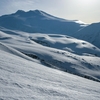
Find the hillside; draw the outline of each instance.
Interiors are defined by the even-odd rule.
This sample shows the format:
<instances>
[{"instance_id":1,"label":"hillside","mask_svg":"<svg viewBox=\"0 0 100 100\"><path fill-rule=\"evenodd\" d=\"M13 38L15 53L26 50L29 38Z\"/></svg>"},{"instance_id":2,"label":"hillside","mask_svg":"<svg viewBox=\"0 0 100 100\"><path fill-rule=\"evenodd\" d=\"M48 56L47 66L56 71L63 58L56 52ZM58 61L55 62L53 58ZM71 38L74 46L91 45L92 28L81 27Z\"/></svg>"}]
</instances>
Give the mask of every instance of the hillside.
<instances>
[{"instance_id":1,"label":"hillside","mask_svg":"<svg viewBox=\"0 0 100 100\"><path fill-rule=\"evenodd\" d=\"M99 43L100 37L100 23L93 23L84 28L75 33L73 36L79 39L81 39L87 41L91 43L99 48L100 48L100 41Z\"/></svg>"},{"instance_id":2,"label":"hillside","mask_svg":"<svg viewBox=\"0 0 100 100\"><path fill-rule=\"evenodd\" d=\"M75 100L95 100L99 100L100 96L100 83L91 81L74 75L69 74L64 72L49 68L41 64L40 63L40 62L33 59L33 61L25 58L27 58L28 57L23 57L21 53L12 48L0 43L0 100L17 100L15 99L22 100L45 100L43 99L50 100L70 100L68 99Z\"/></svg>"},{"instance_id":3,"label":"hillside","mask_svg":"<svg viewBox=\"0 0 100 100\"><path fill-rule=\"evenodd\" d=\"M8 33L1 32L2 37L0 38L0 42L5 44L6 45L11 47L28 56L35 59L40 61L43 64L49 67L54 68L67 72L71 73L97 81L100 81L100 72L99 74L100 68L100 49L99 49L93 45L87 42L83 41L64 35L40 34L33 34L17 31L13 31L9 30L9 35ZM6 31L8 32L7 29ZM10 33L11 31L11 35ZM4 35L2 34L4 33Z\"/></svg>"}]
</instances>

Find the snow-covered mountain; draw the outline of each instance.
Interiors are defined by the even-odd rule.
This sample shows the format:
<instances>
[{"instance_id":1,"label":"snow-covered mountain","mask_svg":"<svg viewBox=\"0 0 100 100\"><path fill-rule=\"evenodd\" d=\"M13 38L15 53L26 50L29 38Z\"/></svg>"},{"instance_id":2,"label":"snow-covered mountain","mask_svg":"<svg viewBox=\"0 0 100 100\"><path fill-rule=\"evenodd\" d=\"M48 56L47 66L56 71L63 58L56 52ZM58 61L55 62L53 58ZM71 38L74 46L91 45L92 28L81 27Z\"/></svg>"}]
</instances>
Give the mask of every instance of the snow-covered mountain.
<instances>
[{"instance_id":1,"label":"snow-covered mountain","mask_svg":"<svg viewBox=\"0 0 100 100\"><path fill-rule=\"evenodd\" d=\"M91 43L99 48L100 48L100 41L99 43L100 39L100 22L98 23L93 23L82 29L75 33L73 36L80 39L87 41Z\"/></svg>"},{"instance_id":2,"label":"snow-covered mountain","mask_svg":"<svg viewBox=\"0 0 100 100\"><path fill-rule=\"evenodd\" d=\"M80 21L76 20L67 20L55 17L42 11L38 10L31 11L31 10L27 12L20 10L16 11L18 12L9 15L5 15L0 17L0 26L6 28L14 30L18 30L28 32L35 33L39 32L40 33L51 33L49 34L54 33L60 34L64 33L62 34L68 34L66 35L70 34L70 35L76 32L80 29L86 26L86 24Z\"/></svg>"},{"instance_id":3,"label":"snow-covered mountain","mask_svg":"<svg viewBox=\"0 0 100 100\"><path fill-rule=\"evenodd\" d=\"M87 29L92 25L87 25L79 21L72 21L59 18L50 15L42 11L38 10L26 12L20 10L15 13L9 15L5 15L0 17L0 100L99 100L100 98L100 49L96 46L86 41L77 39L65 34L69 34L78 37L81 31L85 29L89 30ZM94 24L94 25L98 29Z\"/></svg>"}]
</instances>

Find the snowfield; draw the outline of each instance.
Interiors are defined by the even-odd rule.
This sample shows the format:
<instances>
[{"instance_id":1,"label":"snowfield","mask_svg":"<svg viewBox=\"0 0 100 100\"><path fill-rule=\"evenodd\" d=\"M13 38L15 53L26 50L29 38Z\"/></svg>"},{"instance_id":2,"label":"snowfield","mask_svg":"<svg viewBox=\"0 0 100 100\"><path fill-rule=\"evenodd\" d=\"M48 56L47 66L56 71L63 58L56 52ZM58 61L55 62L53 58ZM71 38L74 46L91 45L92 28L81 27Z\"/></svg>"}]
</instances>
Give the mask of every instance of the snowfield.
<instances>
[{"instance_id":1,"label":"snowfield","mask_svg":"<svg viewBox=\"0 0 100 100\"><path fill-rule=\"evenodd\" d=\"M39 62L34 60L35 61L31 61L19 56L21 54L16 55L12 53L8 50L9 51L2 50L7 47L3 46L2 45L2 49L0 46L0 100L99 100L100 98L100 83L96 82L73 75L69 74L65 72L50 68L43 65Z\"/></svg>"},{"instance_id":2,"label":"snowfield","mask_svg":"<svg viewBox=\"0 0 100 100\"><path fill-rule=\"evenodd\" d=\"M5 31L8 33L0 32L2 33L1 36L0 40L1 42L9 47L13 47L12 48L17 50L25 56L26 55L30 57L40 61L43 64L49 67L54 68L70 73L84 77L90 79L97 81L100 81L100 49L89 43L85 41L76 39L65 35L59 35L39 34L35 33L33 34L17 31L13 31L9 30L9 34L7 30ZM4 33L4 35L2 34Z\"/></svg>"},{"instance_id":3,"label":"snowfield","mask_svg":"<svg viewBox=\"0 0 100 100\"><path fill-rule=\"evenodd\" d=\"M95 27L93 30L97 29L98 24L94 24L88 25L81 21L75 20L67 20L60 18L55 17L42 11L38 10L25 12L25 11L20 10L15 13L9 15L5 15L0 17L0 100L100 100L100 50L98 41L99 37L99 31L94 31L98 34L91 33L96 36L94 41L93 37L90 41L90 43L85 41L84 40L89 40L87 36L91 37L90 33L86 36L85 35L86 39L82 40L77 39L70 36L76 36L77 38L83 38L86 33L84 35L84 32L91 32L91 27Z\"/></svg>"}]
</instances>

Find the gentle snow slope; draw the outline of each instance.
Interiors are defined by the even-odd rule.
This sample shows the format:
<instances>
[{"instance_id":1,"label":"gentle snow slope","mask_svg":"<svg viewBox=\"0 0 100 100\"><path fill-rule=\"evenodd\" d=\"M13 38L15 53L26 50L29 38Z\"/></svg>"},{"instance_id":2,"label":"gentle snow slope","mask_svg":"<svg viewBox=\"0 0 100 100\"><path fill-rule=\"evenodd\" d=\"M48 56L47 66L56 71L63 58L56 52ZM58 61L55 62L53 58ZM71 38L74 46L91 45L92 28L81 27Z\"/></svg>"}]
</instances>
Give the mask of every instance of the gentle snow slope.
<instances>
[{"instance_id":1,"label":"gentle snow slope","mask_svg":"<svg viewBox=\"0 0 100 100\"><path fill-rule=\"evenodd\" d=\"M36 42L45 46L51 47L63 50L69 51L73 53L81 55L87 53L88 54L92 54L100 56L100 49L99 49L95 46L85 41L80 40L70 37L71 36L62 35L48 34L49 35L45 34L32 34L31 36L30 34L30 39Z\"/></svg>"},{"instance_id":2,"label":"gentle snow slope","mask_svg":"<svg viewBox=\"0 0 100 100\"><path fill-rule=\"evenodd\" d=\"M87 42L75 39L76 38L70 38L72 37L67 38L65 38L69 36L63 35L55 35L39 34L35 34L33 35L26 33L15 31L10 31L14 33L12 34L11 35L9 30L9 36L12 38L6 38L6 35L2 40L2 37L1 36L0 42L4 43L4 44L13 48L27 55L32 57L33 58L37 59L43 64L50 67L65 71L71 73L87 78L98 81L100 81L100 49L96 48L96 47L92 45ZM42 44L41 46L40 41L34 41L34 39L41 40L42 40ZM72 44L74 43L76 46L77 47L73 48ZM79 53L75 53L77 50L81 52ZM51 46L43 45L46 44L50 45ZM69 46L69 47L66 45L67 43ZM66 48L67 46L67 49L62 49L65 48ZM75 52L73 54L72 50L73 51ZM6 34L5 32L4 36ZM3 31L2 34L3 36ZM86 44L81 44L84 43ZM69 45L68 43L69 41ZM95 49L93 48L95 47ZM70 51L71 49L72 51ZM98 56L95 56L96 55Z\"/></svg>"},{"instance_id":3,"label":"gentle snow slope","mask_svg":"<svg viewBox=\"0 0 100 100\"><path fill-rule=\"evenodd\" d=\"M4 51L6 50L4 48L8 47L7 46L2 44L2 45L0 44L1 48L0 46L0 100L99 100L100 98L100 83L88 80L74 75L69 74L64 72L49 68L38 63L34 61L30 61L25 59L24 58L19 56L19 54L17 55L14 54L9 52L9 50ZM15 49L14 53L16 51ZM13 48L12 51L14 50Z\"/></svg>"}]
</instances>

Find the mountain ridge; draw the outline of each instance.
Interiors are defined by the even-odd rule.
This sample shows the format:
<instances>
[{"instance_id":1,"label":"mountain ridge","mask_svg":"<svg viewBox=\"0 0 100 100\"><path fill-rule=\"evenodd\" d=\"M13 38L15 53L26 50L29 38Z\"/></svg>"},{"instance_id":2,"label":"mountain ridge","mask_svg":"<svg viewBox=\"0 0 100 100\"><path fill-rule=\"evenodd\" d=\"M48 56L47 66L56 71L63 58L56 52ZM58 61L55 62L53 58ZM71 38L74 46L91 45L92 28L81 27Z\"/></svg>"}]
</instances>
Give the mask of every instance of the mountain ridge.
<instances>
[{"instance_id":1,"label":"mountain ridge","mask_svg":"<svg viewBox=\"0 0 100 100\"><path fill-rule=\"evenodd\" d=\"M72 35L76 38L81 39L87 41L91 43L99 48L100 48L100 42L99 44L100 36L100 22L96 23L93 23L85 27L74 34Z\"/></svg>"},{"instance_id":2,"label":"mountain ridge","mask_svg":"<svg viewBox=\"0 0 100 100\"><path fill-rule=\"evenodd\" d=\"M0 17L0 26L8 29L23 31L33 33L46 33L61 34L68 34L66 35L70 34L70 35L76 32L82 28L86 26L86 24L84 24L84 23L77 20L68 20L56 17L51 15L39 10L35 10L33 11L31 10L26 12L22 10L18 10L18 11L12 14L6 15Z\"/></svg>"}]
</instances>

